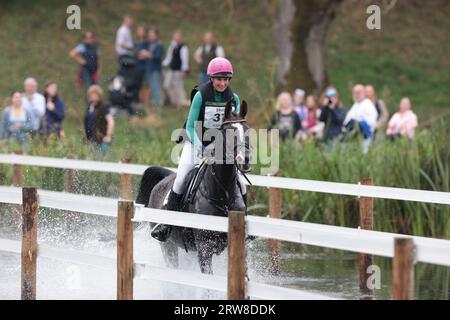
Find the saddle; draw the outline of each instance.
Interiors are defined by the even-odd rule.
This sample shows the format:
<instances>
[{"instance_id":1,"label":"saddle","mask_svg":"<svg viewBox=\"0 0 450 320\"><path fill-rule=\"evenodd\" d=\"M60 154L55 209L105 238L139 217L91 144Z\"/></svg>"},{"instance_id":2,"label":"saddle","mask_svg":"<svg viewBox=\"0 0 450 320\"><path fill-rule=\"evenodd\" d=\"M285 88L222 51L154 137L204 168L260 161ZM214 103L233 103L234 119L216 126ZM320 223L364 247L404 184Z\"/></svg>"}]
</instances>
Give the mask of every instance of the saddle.
<instances>
[{"instance_id":1,"label":"saddle","mask_svg":"<svg viewBox=\"0 0 450 320\"><path fill-rule=\"evenodd\" d=\"M204 174L206 170L206 166L204 162L192 169L187 175L184 184L183 190L182 207L182 211L187 210L189 204L193 203L196 193L198 189L203 178Z\"/></svg>"}]
</instances>

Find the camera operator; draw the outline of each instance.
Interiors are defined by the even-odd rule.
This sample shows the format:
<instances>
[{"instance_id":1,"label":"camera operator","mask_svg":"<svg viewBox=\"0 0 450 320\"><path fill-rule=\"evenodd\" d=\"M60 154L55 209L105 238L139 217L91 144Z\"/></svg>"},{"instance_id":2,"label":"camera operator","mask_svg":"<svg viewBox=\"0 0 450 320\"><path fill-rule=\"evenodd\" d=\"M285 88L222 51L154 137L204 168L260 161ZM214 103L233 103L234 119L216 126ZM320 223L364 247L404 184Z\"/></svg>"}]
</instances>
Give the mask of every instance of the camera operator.
<instances>
[{"instance_id":1,"label":"camera operator","mask_svg":"<svg viewBox=\"0 0 450 320\"><path fill-rule=\"evenodd\" d=\"M342 134L343 123L347 114L347 110L343 107L338 94L337 90L333 87L328 87L325 92L321 101L323 105L321 109L321 113L318 121L324 122L325 124L324 132L323 136L323 140L327 145L331 146L331 144L334 139Z\"/></svg>"}]
</instances>

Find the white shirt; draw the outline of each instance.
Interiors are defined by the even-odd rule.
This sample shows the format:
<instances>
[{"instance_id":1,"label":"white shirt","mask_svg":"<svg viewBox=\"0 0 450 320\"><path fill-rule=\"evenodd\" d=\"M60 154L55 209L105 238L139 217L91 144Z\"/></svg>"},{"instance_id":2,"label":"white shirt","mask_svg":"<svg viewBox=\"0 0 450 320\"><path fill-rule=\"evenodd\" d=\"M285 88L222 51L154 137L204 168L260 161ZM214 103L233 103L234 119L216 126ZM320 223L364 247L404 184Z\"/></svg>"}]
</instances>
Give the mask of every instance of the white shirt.
<instances>
[{"instance_id":1,"label":"white shirt","mask_svg":"<svg viewBox=\"0 0 450 320\"><path fill-rule=\"evenodd\" d=\"M180 51L181 65L181 71L188 71L189 69L189 53L187 45L183 45L183 46ZM165 58L162 63L162 65L166 67L169 66L170 63L172 59L173 50L177 45L173 39L169 47Z\"/></svg>"},{"instance_id":2,"label":"white shirt","mask_svg":"<svg viewBox=\"0 0 450 320\"><path fill-rule=\"evenodd\" d=\"M225 53L223 47L217 44L215 52L216 57L226 58L225 57ZM199 46L195 52L196 57L197 56L201 56L203 48L203 46ZM211 45L205 45L205 51L207 51L207 52L211 50Z\"/></svg>"},{"instance_id":3,"label":"white shirt","mask_svg":"<svg viewBox=\"0 0 450 320\"><path fill-rule=\"evenodd\" d=\"M360 102L355 102L352 107L347 114L344 122L344 126L348 124L352 119L358 122L363 121L367 123L370 128L372 132L374 132L376 125L378 114L376 108L370 99L366 98Z\"/></svg>"},{"instance_id":4,"label":"white shirt","mask_svg":"<svg viewBox=\"0 0 450 320\"><path fill-rule=\"evenodd\" d=\"M27 109L32 115L32 120L31 118L32 125L32 129L34 130L38 130L40 126L40 118L45 115L46 108L46 104L44 96L42 94L35 92L31 97L31 99L29 99L26 93L22 93L22 104L26 110Z\"/></svg>"},{"instance_id":5,"label":"white shirt","mask_svg":"<svg viewBox=\"0 0 450 320\"><path fill-rule=\"evenodd\" d=\"M125 49L121 46L123 45L129 48L133 48L133 43L131 31L127 26L123 25L117 30L116 37L115 48L117 55L131 54L129 49Z\"/></svg>"}]
</instances>

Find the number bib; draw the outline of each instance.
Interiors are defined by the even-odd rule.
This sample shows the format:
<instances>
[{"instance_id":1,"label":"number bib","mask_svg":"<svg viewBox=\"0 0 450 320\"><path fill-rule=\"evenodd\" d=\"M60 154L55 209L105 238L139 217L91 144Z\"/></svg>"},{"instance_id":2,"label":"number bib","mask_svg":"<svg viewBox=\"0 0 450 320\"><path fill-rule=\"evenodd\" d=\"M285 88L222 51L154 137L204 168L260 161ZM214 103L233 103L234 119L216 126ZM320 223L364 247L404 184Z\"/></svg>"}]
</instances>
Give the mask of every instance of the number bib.
<instances>
[{"instance_id":1,"label":"number bib","mask_svg":"<svg viewBox=\"0 0 450 320\"><path fill-rule=\"evenodd\" d=\"M204 123L204 127L209 129L210 128L214 128L218 129L222 125L225 111L225 104L227 103L217 102L208 102L205 104Z\"/></svg>"}]
</instances>

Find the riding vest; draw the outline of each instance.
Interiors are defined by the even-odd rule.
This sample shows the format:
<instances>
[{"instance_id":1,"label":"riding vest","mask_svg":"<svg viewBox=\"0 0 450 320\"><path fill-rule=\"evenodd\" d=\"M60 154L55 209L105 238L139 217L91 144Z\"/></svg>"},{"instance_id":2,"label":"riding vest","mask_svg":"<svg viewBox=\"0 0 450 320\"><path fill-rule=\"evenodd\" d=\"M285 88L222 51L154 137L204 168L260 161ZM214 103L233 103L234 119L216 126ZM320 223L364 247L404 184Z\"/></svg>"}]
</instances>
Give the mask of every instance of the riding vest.
<instances>
[{"instance_id":1,"label":"riding vest","mask_svg":"<svg viewBox=\"0 0 450 320\"><path fill-rule=\"evenodd\" d=\"M98 50L96 45L94 45L84 44L85 50L81 55L86 62L87 63L83 66L91 73L93 73L97 71L98 65Z\"/></svg>"},{"instance_id":2,"label":"riding vest","mask_svg":"<svg viewBox=\"0 0 450 320\"><path fill-rule=\"evenodd\" d=\"M207 68L209 63L212 59L216 58L216 54L217 44L212 44L209 51L206 50L206 46L203 46L201 52L201 60L200 71L204 73L208 72L207 71Z\"/></svg>"},{"instance_id":3,"label":"riding vest","mask_svg":"<svg viewBox=\"0 0 450 320\"><path fill-rule=\"evenodd\" d=\"M177 71L181 70L182 64L181 55L180 53L183 46L186 44L182 43L173 48L171 61L169 66L171 70Z\"/></svg>"},{"instance_id":4,"label":"riding vest","mask_svg":"<svg viewBox=\"0 0 450 320\"><path fill-rule=\"evenodd\" d=\"M201 127L197 126L195 129L195 133L205 147L213 141L203 141L202 137L207 129L219 129L222 124L227 102L231 100L233 110L236 110L238 102L234 93L229 86L224 92L220 93L214 90L211 82L210 81L192 89L191 95L192 99L199 91L202 98L202 102L200 108L199 115L196 121L201 122ZM191 131L191 137L188 136L189 141L194 142L190 139L194 139ZM193 103L191 107L194 107Z\"/></svg>"}]
</instances>

